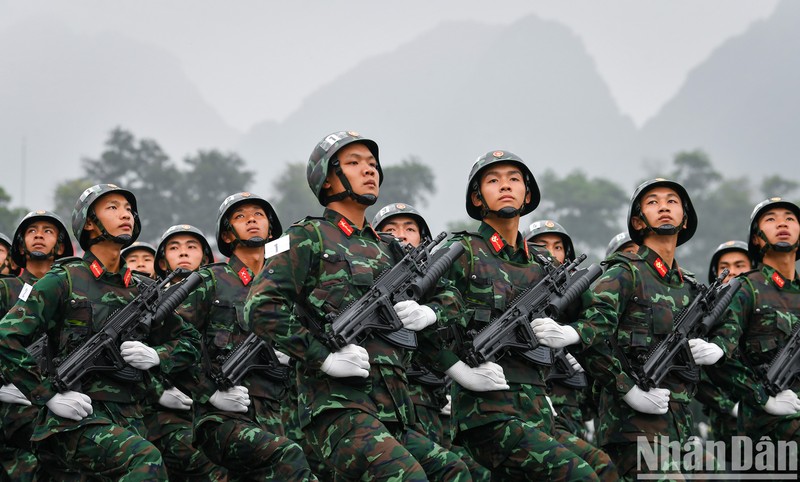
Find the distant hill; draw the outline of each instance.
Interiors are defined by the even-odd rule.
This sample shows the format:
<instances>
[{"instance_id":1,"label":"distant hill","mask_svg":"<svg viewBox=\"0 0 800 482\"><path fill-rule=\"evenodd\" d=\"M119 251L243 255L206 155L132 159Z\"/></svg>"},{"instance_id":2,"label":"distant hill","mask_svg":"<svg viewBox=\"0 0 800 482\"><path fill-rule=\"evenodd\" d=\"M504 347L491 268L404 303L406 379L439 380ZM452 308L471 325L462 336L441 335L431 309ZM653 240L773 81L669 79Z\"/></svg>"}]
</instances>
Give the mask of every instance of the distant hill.
<instances>
[{"instance_id":1,"label":"distant hill","mask_svg":"<svg viewBox=\"0 0 800 482\"><path fill-rule=\"evenodd\" d=\"M643 155L650 158L670 159L676 151L701 147L709 154L719 170L737 175L753 175L755 171L775 174L782 169L790 179L800 180L798 161L800 154L800 53L800 2L783 0L770 18L755 23L743 34L726 42L711 54L709 59L692 71L678 94L642 129L639 148Z\"/></svg>"},{"instance_id":2,"label":"distant hill","mask_svg":"<svg viewBox=\"0 0 800 482\"><path fill-rule=\"evenodd\" d=\"M154 138L177 160L201 147L233 147L239 135L205 101L181 68L178 60L161 50L114 34L91 36L79 35L65 28L57 19L37 18L0 32L0 157L3 167L2 183L18 205L22 138L27 142L26 203L30 208L50 207L55 186L61 180L78 175L80 171L79 157L98 155L109 131L118 124L140 137Z\"/></svg>"},{"instance_id":3,"label":"distant hill","mask_svg":"<svg viewBox=\"0 0 800 482\"><path fill-rule=\"evenodd\" d=\"M435 169L438 192L433 204L423 209L433 220L433 229L443 229L445 222L466 217L462 203L471 162L489 150L508 149L525 159L536 175L549 167L562 172L580 167L596 174L613 172L620 163L633 163L638 159L633 150L636 132L631 120L621 114L579 38L563 26L531 16L507 26L491 26L473 23L446 23L390 53L368 59L308 97L301 107L282 123L268 122L256 126L241 140L240 153L267 176L260 176L255 189L268 196L275 176L287 161L306 161L316 142L333 130L358 130L379 142L383 163L394 163L413 153ZM622 171L620 175L631 183L636 176ZM543 195L547 196L547 186L542 186Z\"/></svg>"}]
</instances>

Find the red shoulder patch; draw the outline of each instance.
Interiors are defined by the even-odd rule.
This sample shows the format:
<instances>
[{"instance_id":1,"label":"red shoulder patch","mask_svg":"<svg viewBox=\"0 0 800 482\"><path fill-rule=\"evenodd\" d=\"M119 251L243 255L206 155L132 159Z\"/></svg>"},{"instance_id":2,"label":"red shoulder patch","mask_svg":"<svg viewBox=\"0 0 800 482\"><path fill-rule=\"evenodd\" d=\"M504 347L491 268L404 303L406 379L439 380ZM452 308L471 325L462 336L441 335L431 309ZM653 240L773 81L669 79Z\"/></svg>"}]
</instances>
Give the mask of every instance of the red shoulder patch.
<instances>
[{"instance_id":1,"label":"red shoulder patch","mask_svg":"<svg viewBox=\"0 0 800 482\"><path fill-rule=\"evenodd\" d=\"M354 230L350 224L343 218L341 218L337 225L344 234L348 237L349 237L353 234Z\"/></svg>"},{"instance_id":2,"label":"red shoulder patch","mask_svg":"<svg viewBox=\"0 0 800 482\"><path fill-rule=\"evenodd\" d=\"M667 267L665 265L662 259L659 257L654 261L653 265L656 270L663 279L669 271Z\"/></svg>"},{"instance_id":3,"label":"red shoulder patch","mask_svg":"<svg viewBox=\"0 0 800 482\"><path fill-rule=\"evenodd\" d=\"M243 267L239 270L238 275L240 279L246 287L252 280L252 278L246 267Z\"/></svg>"},{"instance_id":4,"label":"red shoulder patch","mask_svg":"<svg viewBox=\"0 0 800 482\"><path fill-rule=\"evenodd\" d=\"M100 264L98 260L95 260L91 263L90 268L91 272L92 272L96 279L99 279L102 274L103 274L104 270L102 266Z\"/></svg>"},{"instance_id":5,"label":"red shoulder patch","mask_svg":"<svg viewBox=\"0 0 800 482\"><path fill-rule=\"evenodd\" d=\"M780 288L783 288L785 284L785 280L777 273L779 272L774 272L771 278L774 283Z\"/></svg>"},{"instance_id":6,"label":"red shoulder patch","mask_svg":"<svg viewBox=\"0 0 800 482\"><path fill-rule=\"evenodd\" d=\"M490 237L490 242L496 253L503 249L505 245L505 244L500 235L496 232Z\"/></svg>"},{"instance_id":7,"label":"red shoulder patch","mask_svg":"<svg viewBox=\"0 0 800 482\"><path fill-rule=\"evenodd\" d=\"M125 287L128 287L132 278L132 272L130 268L129 267L123 277L123 280Z\"/></svg>"}]
</instances>

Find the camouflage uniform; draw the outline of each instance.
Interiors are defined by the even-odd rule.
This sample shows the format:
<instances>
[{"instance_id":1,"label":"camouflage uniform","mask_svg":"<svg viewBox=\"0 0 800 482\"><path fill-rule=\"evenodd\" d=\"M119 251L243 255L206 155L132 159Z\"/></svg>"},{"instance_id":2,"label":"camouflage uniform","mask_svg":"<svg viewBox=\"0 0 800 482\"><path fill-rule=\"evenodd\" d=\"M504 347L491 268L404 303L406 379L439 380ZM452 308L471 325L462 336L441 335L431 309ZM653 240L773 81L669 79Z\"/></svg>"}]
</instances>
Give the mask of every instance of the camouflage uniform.
<instances>
[{"instance_id":1,"label":"camouflage uniform","mask_svg":"<svg viewBox=\"0 0 800 482\"><path fill-rule=\"evenodd\" d=\"M777 440L789 440L800 441L800 414L784 416L774 416L764 411L764 405L769 397L762 382L765 369L800 323L800 276L796 275L794 280L785 279L771 266L760 264L755 270L740 276L743 286L734 298L724 317L741 327L739 342L739 357L727 361L719 370L709 371L712 379L741 400L738 421L739 432L756 440L766 434ZM796 380L789 388L800 394L800 380Z\"/></svg>"},{"instance_id":2,"label":"camouflage uniform","mask_svg":"<svg viewBox=\"0 0 800 482\"><path fill-rule=\"evenodd\" d=\"M326 208L322 218L307 218L287 229L291 248L270 258L252 288L246 309L248 323L254 332L265 338L274 339L280 349L298 360L297 371L299 422L309 443L319 458L336 471L337 479L356 480L366 477L377 479L400 477L410 480L469 480L468 471L458 457L410 428L415 422L414 407L409 395L405 370L405 351L376 336L369 336L361 345L370 353L370 378L337 378L329 376L319 369L331 351L316 335L322 330L326 314L337 312L362 295L371 287L381 272L393 265L394 261L387 245L367 222L362 230L335 211ZM443 311L455 312L457 308L431 302L430 306L441 320ZM313 319L297 316L294 303L301 303ZM426 336L420 331L418 338Z\"/></svg>"},{"instance_id":3,"label":"camouflage uniform","mask_svg":"<svg viewBox=\"0 0 800 482\"><path fill-rule=\"evenodd\" d=\"M34 286L27 301L18 303L0 323L0 338L3 342L0 358L3 376L10 380L39 408L57 393L51 381L40 375L36 361L24 349L43 333L48 333L53 356L64 357L100 328L111 313L125 305L138 294L138 282L150 282L133 277L123 262L118 273L109 272L89 250L82 259L72 258L61 261ZM160 453L145 437L140 401L146 396L150 372L144 372L142 382L121 381L115 378L113 373L95 372L85 378L79 391L92 398L93 413L78 422L58 417L48 410L41 410L32 435L44 467L50 464L92 474L110 480L157 480L166 478ZM199 338L195 330L174 315L152 328L145 342L159 354L160 366L150 370L175 373L197 362L200 356L191 344Z\"/></svg>"},{"instance_id":4,"label":"camouflage uniform","mask_svg":"<svg viewBox=\"0 0 800 482\"><path fill-rule=\"evenodd\" d=\"M249 333L244 321L243 313L245 300L254 274L235 254L227 263L214 263L198 270L204 281L190 296L190 300L182 305L177 312L195 325L202 336L203 363L193 371L193 378L188 389L194 400L194 442L212 462L227 468L230 480L314 480L301 448L284 436L280 418L280 402L285 393L285 386L271 381L264 375L255 371L249 373L240 384L248 388L251 404L245 414L219 410L208 401L219 388L210 376L211 371L219 368L220 359L224 359Z\"/></svg>"},{"instance_id":5,"label":"camouflage uniform","mask_svg":"<svg viewBox=\"0 0 800 482\"><path fill-rule=\"evenodd\" d=\"M463 446L479 463L492 471L493 478L505 480L529 480L533 478L546 478L550 480L579 480L616 479L616 473L607 456L587 443L567 433L556 434L552 412L546 398L545 378L550 368L533 364L511 353L499 360L511 390L483 392L472 392L454 382L452 390L452 415L455 427L455 442ZM488 224L482 223L477 233L457 233L447 244L459 242L465 246L466 254L453 264L448 275L466 303L466 316L458 320L461 325L450 328L461 336L470 330L480 330L507 309L510 302L526 288L538 282L545 273L519 234L516 251ZM458 354L444 349L438 354L437 362L443 371L458 362Z\"/></svg>"}]
</instances>

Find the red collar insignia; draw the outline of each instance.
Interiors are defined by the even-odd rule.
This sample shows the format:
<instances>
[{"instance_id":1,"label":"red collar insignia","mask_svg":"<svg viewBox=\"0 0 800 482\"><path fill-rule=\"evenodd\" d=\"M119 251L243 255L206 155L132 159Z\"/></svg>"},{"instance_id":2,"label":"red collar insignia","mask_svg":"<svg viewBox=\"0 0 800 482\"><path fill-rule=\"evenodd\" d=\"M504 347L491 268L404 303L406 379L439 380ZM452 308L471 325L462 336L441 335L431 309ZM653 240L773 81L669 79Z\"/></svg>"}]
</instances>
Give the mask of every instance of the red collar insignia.
<instances>
[{"instance_id":1,"label":"red collar insignia","mask_svg":"<svg viewBox=\"0 0 800 482\"><path fill-rule=\"evenodd\" d=\"M777 273L779 272L774 272L771 278L772 278L773 282L780 288L783 288L785 284L785 280Z\"/></svg>"},{"instance_id":2,"label":"red collar insignia","mask_svg":"<svg viewBox=\"0 0 800 482\"><path fill-rule=\"evenodd\" d=\"M529 254L528 243L523 239L522 243L526 256L526 258L529 258Z\"/></svg>"},{"instance_id":3,"label":"red collar insignia","mask_svg":"<svg viewBox=\"0 0 800 482\"><path fill-rule=\"evenodd\" d=\"M344 234L348 237L349 237L353 234L354 230L350 224L343 218L341 218L337 225Z\"/></svg>"},{"instance_id":4,"label":"red collar insignia","mask_svg":"<svg viewBox=\"0 0 800 482\"><path fill-rule=\"evenodd\" d=\"M252 278L247 268L243 267L239 270L238 275L240 279L246 287L252 280Z\"/></svg>"},{"instance_id":5,"label":"red collar insignia","mask_svg":"<svg viewBox=\"0 0 800 482\"><path fill-rule=\"evenodd\" d=\"M654 261L653 265L656 270L663 279L669 271L667 267L665 265L662 259L659 257Z\"/></svg>"},{"instance_id":6,"label":"red collar insignia","mask_svg":"<svg viewBox=\"0 0 800 482\"><path fill-rule=\"evenodd\" d=\"M98 260L94 260L91 264L90 266L90 270L91 270L96 279L99 279L102 274L103 274L104 270Z\"/></svg>"},{"instance_id":7,"label":"red collar insignia","mask_svg":"<svg viewBox=\"0 0 800 482\"><path fill-rule=\"evenodd\" d=\"M505 245L505 244L500 235L496 232L490 237L490 242L496 253L503 249Z\"/></svg>"},{"instance_id":8,"label":"red collar insignia","mask_svg":"<svg viewBox=\"0 0 800 482\"><path fill-rule=\"evenodd\" d=\"M132 276L132 272L130 268L129 267L123 277L123 280L125 287L128 287L130 283Z\"/></svg>"}]
</instances>

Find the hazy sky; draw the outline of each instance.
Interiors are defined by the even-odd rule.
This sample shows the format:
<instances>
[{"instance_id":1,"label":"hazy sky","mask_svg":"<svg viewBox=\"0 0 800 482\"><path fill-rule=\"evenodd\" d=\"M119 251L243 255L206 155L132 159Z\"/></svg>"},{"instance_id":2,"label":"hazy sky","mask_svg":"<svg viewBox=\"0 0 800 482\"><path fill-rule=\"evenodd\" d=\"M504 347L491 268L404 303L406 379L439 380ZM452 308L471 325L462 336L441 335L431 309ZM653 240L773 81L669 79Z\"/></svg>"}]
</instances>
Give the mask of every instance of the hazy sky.
<instances>
[{"instance_id":1,"label":"hazy sky","mask_svg":"<svg viewBox=\"0 0 800 482\"><path fill-rule=\"evenodd\" d=\"M622 110L639 125L650 117L679 89L687 74L725 40L743 32L750 23L772 14L778 0L511 0L495 2L469 0L381 2L372 0L300 0L279 2L266 0L114 0L0 0L0 30L34 15L52 15L79 32L89 34L110 30L164 49L180 59L184 69L208 101L234 127L244 132L261 120L281 120L294 111L308 94L371 55L387 52L446 21L469 20L505 25L531 13L563 23L581 37Z\"/></svg>"}]
</instances>

